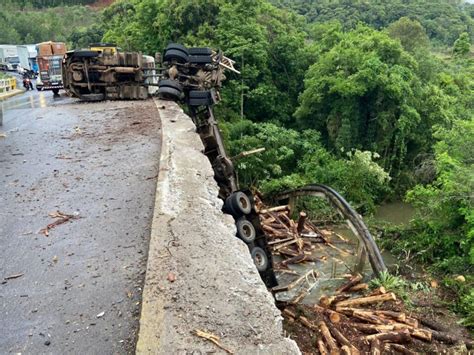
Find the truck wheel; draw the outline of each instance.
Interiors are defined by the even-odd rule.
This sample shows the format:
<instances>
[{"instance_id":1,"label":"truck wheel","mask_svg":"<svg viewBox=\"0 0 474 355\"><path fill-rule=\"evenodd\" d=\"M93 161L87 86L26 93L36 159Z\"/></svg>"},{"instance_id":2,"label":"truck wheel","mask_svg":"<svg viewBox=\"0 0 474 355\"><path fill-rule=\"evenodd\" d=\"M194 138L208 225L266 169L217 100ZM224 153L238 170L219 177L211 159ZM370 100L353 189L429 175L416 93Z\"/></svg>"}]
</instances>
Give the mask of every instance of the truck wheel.
<instances>
[{"instance_id":1,"label":"truck wheel","mask_svg":"<svg viewBox=\"0 0 474 355\"><path fill-rule=\"evenodd\" d=\"M76 50L72 55L72 57L79 58L85 58L98 57L99 55L99 53L95 51L85 50Z\"/></svg>"},{"instance_id":2,"label":"truck wheel","mask_svg":"<svg viewBox=\"0 0 474 355\"><path fill-rule=\"evenodd\" d=\"M163 86L163 87L160 86L158 90L159 96L165 99L170 99L175 101L179 101L181 97L182 93L182 92L174 88L170 87Z\"/></svg>"},{"instance_id":3,"label":"truck wheel","mask_svg":"<svg viewBox=\"0 0 474 355\"><path fill-rule=\"evenodd\" d=\"M269 265L269 261L267 256L265 252L262 248L258 247L254 247L251 251L251 256L257 269L259 272L263 272L267 269Z\"/></svg>"},{"instance_id":4,"label":"truck wheel","mask_svg":"<svg viewBox=\"0 0 474 355\"><path fill-rule=\"evenodd\" d=\"M175 61L179 63L184 63L188 62L188 55L179 50L173 49L169 49L171 50L166 51L164 57L164 61L166 62L170 62Z\"/></svg>"},{"instance_id":5,"label":"truck wheel","mask_svg":"<svg viewBox=\"0 0 474 355\"><path fill-rule=\"evenodd\" d=\"M234 193L231 196L230 202L232 207L235 211L240 213L243 214L249 214L251 211L252 206L249 197L244 193L239 191Z\"/></svg>"},{"instance_id":6,"label":"truck wheel","mask_svg":"<svg viewBox=\"0 0 474 355\"><path fill-rule=\"evenodd\" d=\"M213 62L212 57L208 55L190 55L188 58L189 62L195 64L209 64Z\"/></svg>"},{"instance_id":7,"label":"truck wheel","mask_svg":"<svg viewBox=\"0 0 474 355\"><path fill-rule=\"evenodd\" d=\"M256 232L255 228L252 223L243 217L236 221L237 233L238 237L248 244L254 241L256 237Z\"/></svg>"},{"instance_id":8,"label":"truck wheel","mask_svg":"<svg viewBox=\"0 0 474 355\"><path fill-rule=\"evenodd\" d=\"M182 92L183 89L181 84L178 81L169 79L163 79L159 81L158 85L160 88L163 87L167 87L172 88L181 92Z\"/></svg>"},{"instance_id":9,"label":"truck wheel","mask_svg":"<svg viewBox=\"0 0 474 355\"><path fill-rule=\"evenodd\" d=\"M190 48L188 49L189 55L200 56L210 56L212 55L212 51L210 48L206 47L193 47L195 48Z\"/></svg>"},{"instance_id":10,"label":"truck wheel","mask_svg":"<svg viewBox=\"0 0 474 355\"><path fill-rule=\"evenodd\" d=\"M100 101L104 100L105 97L104 94L84 94L80 96L80 99L84 101Z\"/></svg>"},{"instance_id":11,"label":"truck wheel","mask_svg":"<svg viewBox=\"0 0 474 355\"><path fill-rule=\"evenodd\" d=\"M165 53L170 50L176 50L180 51L185 54L188 55L190 54L187 48L184 46L180 44L176 43L170 43L165 49Z\"/></svg>"},{"instance_id":12,"label":"truck wheel","mask_svg":"<svg viewBox=\"0 0 474 355\"><path fill-rule=\"evenodd\" d=\"M188 99L188 104L191 106L209 106L213 104L214 103L212 99L210 91L203 91L193 90L189 92Z\"/></svg>"}]
</instances>

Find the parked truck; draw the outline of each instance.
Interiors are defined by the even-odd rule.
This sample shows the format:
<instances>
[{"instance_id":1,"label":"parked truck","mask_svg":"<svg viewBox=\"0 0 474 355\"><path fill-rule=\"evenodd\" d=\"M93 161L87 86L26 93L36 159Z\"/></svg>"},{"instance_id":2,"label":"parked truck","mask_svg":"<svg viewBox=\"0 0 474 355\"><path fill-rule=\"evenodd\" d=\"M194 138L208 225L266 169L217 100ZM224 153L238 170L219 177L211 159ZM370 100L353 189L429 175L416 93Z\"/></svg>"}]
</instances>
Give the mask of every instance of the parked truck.
<instances>
[{"instance_id":1,"label":"parked truck","mask_svg":"<svg viewBox=\"0 0 474 355\"><path fill-rule=\"evenodd\" d=\"M58 95L60 89L63 89L62 74L62 64L63 58L66 53L66 47L64 43L60 42L44 42L37 45L37 53L38 51L37 61L39 72L36 84L38 91L42 91L49 90L53 91L54 95Z\"/></svg>"}]
</instances>

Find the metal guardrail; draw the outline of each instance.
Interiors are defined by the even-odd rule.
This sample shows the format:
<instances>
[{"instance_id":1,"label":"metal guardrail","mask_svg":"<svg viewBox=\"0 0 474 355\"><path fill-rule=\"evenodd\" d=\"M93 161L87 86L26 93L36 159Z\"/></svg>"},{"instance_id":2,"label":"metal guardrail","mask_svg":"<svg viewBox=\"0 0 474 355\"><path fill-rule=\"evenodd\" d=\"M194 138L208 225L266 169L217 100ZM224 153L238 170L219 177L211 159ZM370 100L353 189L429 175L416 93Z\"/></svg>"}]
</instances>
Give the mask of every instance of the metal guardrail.
<instances>
[{"instance_id":1,"label":"metal guardrail","mask_svg":"<svg viewBox=\"0 0 474 355\"><path fill-rule=\"evenodd\" d=\"M9 92L15 90L17 86L16 79L14 78L10 78L6 79L0 79L0 94Z\"/></svg>"}]
</instances>

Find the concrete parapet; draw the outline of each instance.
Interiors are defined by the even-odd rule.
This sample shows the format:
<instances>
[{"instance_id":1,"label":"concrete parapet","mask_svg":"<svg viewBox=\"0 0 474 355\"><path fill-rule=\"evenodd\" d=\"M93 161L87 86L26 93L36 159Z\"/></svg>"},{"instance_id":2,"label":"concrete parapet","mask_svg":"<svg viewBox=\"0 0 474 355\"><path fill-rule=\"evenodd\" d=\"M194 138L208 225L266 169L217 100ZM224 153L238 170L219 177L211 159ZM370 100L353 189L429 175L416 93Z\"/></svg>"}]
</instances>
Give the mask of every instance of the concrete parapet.
<instances>
[{"instance_id":1,"label":"concrete parapet","mask_svg":"<svg viewBox=\"0 0 474 355\"><path fill-rule=\"evenodd\" d=\"M209 352L224 353L223 349L195 335L197 329L220 337L219 344L236 354L300 354L295 342L283 336L281 314L274 304L272 297L261 280L244 243L235 237L235 228L233 218L221 212L222 202L217 196L218 189L209 160L202 154L203 146L192 122L175 103L157 100L157 104L162 122L163 139L153 221L142 305L137 354L204 354Z\"/></svg>"}]
</instances>

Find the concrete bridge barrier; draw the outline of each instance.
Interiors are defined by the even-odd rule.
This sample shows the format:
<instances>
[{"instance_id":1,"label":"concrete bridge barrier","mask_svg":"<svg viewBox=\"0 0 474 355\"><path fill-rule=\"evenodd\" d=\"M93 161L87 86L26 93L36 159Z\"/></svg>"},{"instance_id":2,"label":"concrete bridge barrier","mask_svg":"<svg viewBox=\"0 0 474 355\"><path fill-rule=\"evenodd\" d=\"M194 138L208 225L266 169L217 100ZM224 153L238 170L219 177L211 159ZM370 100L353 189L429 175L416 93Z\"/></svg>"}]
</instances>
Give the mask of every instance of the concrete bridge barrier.
<instances>
[{"instance_id":1,"label":"concrete bridge barrier","mask_svg":"<svg viewBox=\"0 0 474 355\"><path fill-rule=\"evenodd\" d=\"M281 314L274 304L272 297L261 280L244 243L235 237L235 227L232 217L221 213L222 201L217 197L218 189L209 160L202 154L203 146L192 122L174 102L156 100L162 124L162 149L145 283L144 287L137 354L191 354L224 353L223 347L236 354L300 354L295 342L283 336ZM217 335L222 348L194 334L198 330Z\"/></svg>"}]
</instances>

